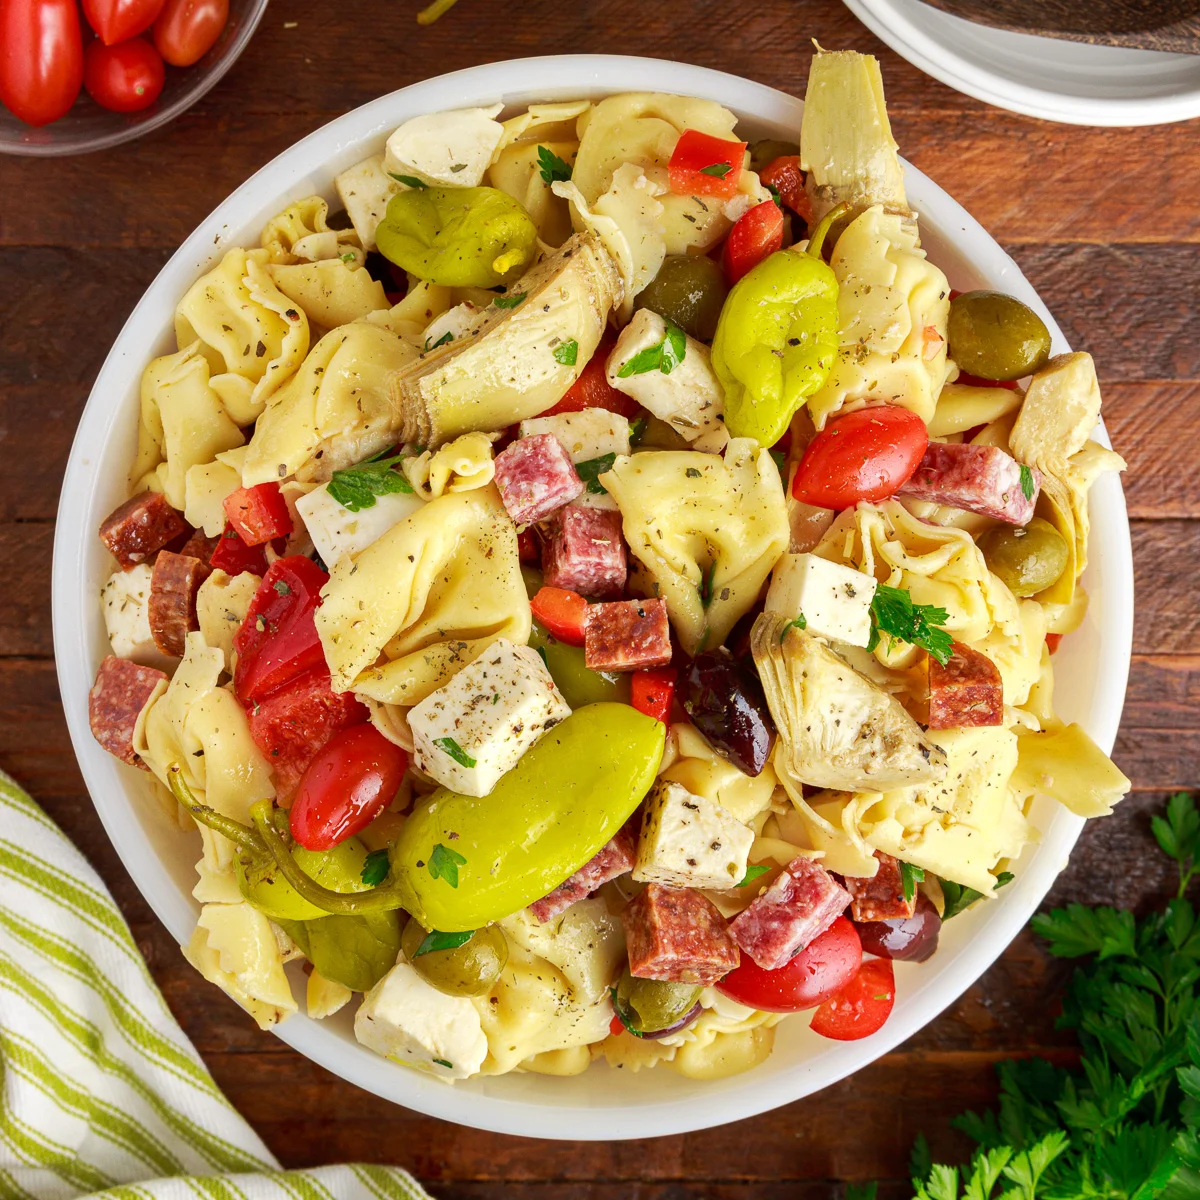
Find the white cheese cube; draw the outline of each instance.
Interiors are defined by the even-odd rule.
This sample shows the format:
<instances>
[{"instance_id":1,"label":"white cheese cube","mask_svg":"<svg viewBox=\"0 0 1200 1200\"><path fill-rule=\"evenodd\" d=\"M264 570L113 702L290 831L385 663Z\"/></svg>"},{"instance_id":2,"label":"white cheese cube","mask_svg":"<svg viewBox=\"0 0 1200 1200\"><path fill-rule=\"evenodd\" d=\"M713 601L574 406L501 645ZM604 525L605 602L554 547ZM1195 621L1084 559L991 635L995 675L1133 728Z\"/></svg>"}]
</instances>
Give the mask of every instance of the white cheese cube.
<instances>
[{"instance_id":1,"label":"white cheese cube","mask_svg":"<svg viewBox=\"0 0 1200 1200\"><path fill-rule=\"evenodd\" d=\"M359 1043L396 1062L448 1080L465 1079L478 1072L489 1050L479 1014L469 998L444 994L430 985L407 961L400 960L366 996L355 1015L354 1028Z\"/></svg>"},{"instance_id":2,"label":"white cheese cube","mask_svg":"<svg viewBox=\"0 0 1200 1200\"><path fill-rule=\"evenodd\" d=\"M394 175L411 175L431 185L467 187L479 186L504 135L503 125L493 119L502 109L501 103L485 108L474 108L424 115L409 120L396 129L388 139L384 160L384 170Z\"/></svg>"},{"instance_id":3,"label":"white cheese cube","mask_svg":"<svg viewBox=\"0 0 1200 1200\"><path fill-rule=\"evenodd\" d=\"M451 308L433 319L424 331L422 350L429 350L441 344L448 334L450 343L472 334L483 319L484 310L466 301Z\"/></svg>"},{"instance_id":4,"label":"white cheese cube","mask_svg":"<svg viewBox=\"0 0 1200 1200\"><path fill-rule=\"evenodd\" d=\"M575 464L588 462L610 454L621 456L630 454L631 428L627 417L599 408L591 408L580 411L524 420L520 424L520 438L552 433L564 445ZM579 505L614 510L618 507L612 496L589 487L573 502Z\"/></svg>"},{"instance_id":5,"label":"white cheese cube","mask_svg":"<svg viewBox=\"0 0 1200 1200\"><path fill-rule=\"evenodd\" d=\"M173 662L158 650L153 640L148 615L148 606L151 588L152 568L151 563L140 563L126 571L119 570L113 573L101 589L101 603L107 631L113 652L116 656L146 665L161 668Z\"/></svg>"},{"instance_id":6,"label":"white cheese cube","mask_svg":"<svg viewBox=\"0 0 1200 1200\"><path fill-rule=\"evenodd\" d=\"M373 155L335 177L335 186L364 250L372 250L376 247L375 230L384 217L390 197L405 189L403 185L389 177L384 167L384 155Z\"/></svg>"},{"instance_id":7,"label":"white cheese cube","mask_svg":"<svg viewBox=\"0 0 1200 1200\"><path fill-rule=\"evenodd\" d=\"M765 605L765 610L794 619L803 615L808 632L862 647L868 646L871 630L870 609L878 585L874 577L849 567L826 560L810 553L782 555L773 570Z\"/></svg>"},{"instance_id":8,"label":"white cheese cube","mask_svg":"<svg viewBox=\"0 0 1200 1200\"><path fill-rule=\"evenodd\" d=\"M748 856L754 839L754 832L720 805L704 797L693 795L682 784L660 780L647 798L636 863L632 875L635 880L679 887L726 889L736 886L746 873Z\"/></svg>"},{"instance_id":9,"label":"white cheese cube","mask_svg":"<svg viewBox=\"0 0 1200 1200\"><path fill-rule=\"evenodd\" d=\"M343 555L356 555L394 526L421 508L424 502L418 495L409 493L391 493L375 497L375 505L354 512L344 507L328 493L328 485L323 485L296 500L296 509L319 555L328 568L332 568Z\"/></svg>"},{"instance_id":10,"label":"white cheese cube","mask_svg":"<svg viewBox=\"0 0 1200 1200\"><path fill-rule=\"evenodd\" d=\"M500 638L471 663L410 710L408 720L413 739L415 765L439 783L458 793L478 797L488 795L502 776L507 773L546 731L571 713L536 650Z\"/></svg>"},{"instance_id":11,"label":"white cheese cube","mask_svg":"<svg viewBox=\"0 0 1200 1200\"><path fill-rule=\"evenodd\" d=\"M620 372L633 358L644 351L651 351L663 344L668 332L664 318L648 309L639 309L621 333L606 365L606 375L611 386L633 398L651 413L667 423L689 442L723 431L723 390L712 368L709 348L685 334L684 357L665 375L659 367L621 378ZM724 441L718 436L717 449Z\"/></svg>"}]
</instances>

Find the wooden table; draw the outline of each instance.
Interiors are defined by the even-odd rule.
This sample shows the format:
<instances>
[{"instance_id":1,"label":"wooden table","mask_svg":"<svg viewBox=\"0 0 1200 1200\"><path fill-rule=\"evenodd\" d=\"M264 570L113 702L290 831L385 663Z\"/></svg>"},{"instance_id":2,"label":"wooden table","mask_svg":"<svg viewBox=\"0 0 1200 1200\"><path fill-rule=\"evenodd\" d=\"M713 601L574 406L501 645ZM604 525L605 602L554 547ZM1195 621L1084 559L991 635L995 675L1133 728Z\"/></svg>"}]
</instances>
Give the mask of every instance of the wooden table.
<instances>
[{"instance_id":1,"label":"wooden table","mask_svg":"<svg viewBox=\"0 0 1200 1200\"><path fill-rule=\"evenodd\" d=\"M357 1159L404 1164L442 1197L583 1200L683 1198L813 1200L841 1195L835 1180L883 1178L882 1198L901 1196L913 1136L927 1130L937 1154L959 1154L965 1147L947 1126L949 1116L994 1096L993 1062L1014 1053L1070 1058L1069 1040L1054 1030L1051 997L1065 972L1026 934L936 1023L867 1070L817 1096L749 1122L652 1143L569 1144L493 1136L426 1119L339 1082L257 1028L227 999L192 973L127 876L101 829L74 762L58 700L49 614L51 548L59 483L78 416L108 348L142 291L197 222L256 168L324 122L395 87L477 63L532 54L588 51L655 55L725 69L802 96L812 40L880 55L895 132L905 154L966 206L1013 254L1074 343L1097 357L1112 441L1126 457L1139 603L1131 681L1116 757L1137 789L1112 818L1090 825L1050 899L1147 906L1164 894L1168 876L1148 834L1148 818L1167 790L1195 784L1200 756L1200 486L1194 432L1200 396L1200 206L1198 125L1119 131L1056 126L994 110L942 87L886 50L834 0L761 0L752 6L705 0L462 1L451 15L426 30L414 24L415 2L277 0L241 61L208 97L163 132L107 153L62 160L0 158L0 763L29 788L94 863L116 896L171 1007L224 1088L286 1165Z\"/></svg>"}]
</instances>

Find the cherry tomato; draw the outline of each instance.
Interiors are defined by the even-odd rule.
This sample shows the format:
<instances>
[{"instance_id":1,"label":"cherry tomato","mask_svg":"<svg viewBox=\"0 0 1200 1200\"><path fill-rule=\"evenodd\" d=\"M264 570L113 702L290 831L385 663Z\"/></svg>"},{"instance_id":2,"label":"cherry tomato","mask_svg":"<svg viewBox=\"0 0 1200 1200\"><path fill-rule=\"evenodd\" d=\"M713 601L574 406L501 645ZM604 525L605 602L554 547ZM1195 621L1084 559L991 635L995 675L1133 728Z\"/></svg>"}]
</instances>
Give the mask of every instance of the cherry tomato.
<instances>
[{"instance_id":1,"label":"cherry tomato","mask_svg":"<svg viewBox=\"0 0 1200 1200\"><path fill-rule=\"evenodd\" d=\"M105 46L110 46L134 37L148 29L154 22L162 8L164 0L82 0L83 10L88 22Z\"/></svg>"},{"instance_id":2,"label":"cherry tomato","mask_svg":"<svg viewBox=\"0 0 1200 1200\"><path fill-rule=\"evenodd\" d=\"M115 45L106 45L98 39L89 45L84 58L84 82L86 90L99 105L112 111L126 113L140 111L154 103L162 92L165 74L162 58L145 38L135 37Z\"/></svg>"},{"instance_id":3,"label":"cherry tomato","mask_svg":"<svg viewBox=\"0 0 1200 1200\"><path fill-rule=\"evenodd\" d=\"M639 404L629 396L612 387L607 380L606 371L607 360L615 344L615 338L610 335L603 339L575 382L559 402L541 415L547 416L580 411L591 408L601 408L634 419L641 410Z\"/></svg>"},{"instance_id":4,"label":"cherry tomato","mask_svg":"<svg viewBox=\"0 0 1200 1200\"><path fill-rule=\"evenodd\" d=\"M732 286L761 261L782 248L784 229L783 211L772 201L766 201L751 208L738 219L727 237L722 256L722 264L728 283Z\"/></svg>"},{"instance_id":5,"label":"cherry tomato","mask_svg":"<svg viewBox=\"0 0 1200 1200\"><path fill-rule=\"evenodd\" d=\"M925 424L917 414L896 406L875 406L838 416L813 438L800 461L793 480L792 495L797 500L821 508L843 510L861 501L880 501L893 495L913 475L929 443Z\"/></svg>"},{"instance_id":6,"label":"cherry tomato","mask_svg":"<svg viewBox=\"0 0 1200 1200\"><path fill-rule=\"evenodd\" d=\"M631 679L631 704L635 709L664 723L668 723L673 700L677 675L676 668L668 667L635 671Z\"/></svg>"},{"instance_id":7,"label":"cherry tomato","mask_svg":"<svg viewBox=\"0 0 1200 1200\"><path fill-rule=\"evenodd\" d=\"M535 619L540 622L553 637L569 645L584 646L584 624L588 603L582 596L572 591L555 587L542 587L530 601L531 610Z\"/></svg>"},{"instance_id":8,"label":"cherry tomato","mask_svg":"<svg viewBox=\"0 0 1200 1200\"><path fill-rule=\"evenodd\" d=\"M223 505L228 521L238 533L247 546L257 546L292 533L293 521L278 483L268 482L253 487L236 489L224 500Z\"/></svg>"},{"instance_id":9,"label":"cherry tomato","mask_svg":"<svg viewBox=\"0 0 1200 1200\"><path fill-rule=\"evenodd\" d=\"M371 724L360 724L338 732L310 762L301 780L290 813L290 825L293 836L306 849L317 851L328 849L360 831L378 816L394 797L408 764L408 754L385 738Z\"/></svg>"},{"instance_id":10,"label":"cherry tomato","mask_svg":"<svg viewBox=\"0 0 1200 1200\"><path fill-rule=\"evenodd\" d=\"M165 61L174 66L185 67L194 64L213 46L229 19L229 0L166 0L153 26L153 38L155 46Z\"/></svg>"},{"instance_id":11,"label":"cherry tomato","mask_svg":"<svg viewBox=\"0 0 1200 1200\"><path fill-rule=\"evenodd\" d=\"M75 0L0 0L0 100L21 120L33 126L43 126L61 117L70 109L78 95L83 81L83 53L81 32Z\"/></svg>"},{"instance_id":12,"label":"cherry tomato","mask_svg":"<svg viewBox=\"0 0 1200 1200\"><path fill-rule=\"evenodd\" d=\"M759 173L760 180L763 184L775 189L782 203L810 223L813 215L804 184L804 176L800 166L800 159L798 155L784 155L775 159Z\"/></svg>"},{"instance_id":13,"label":"cherry tomato","mask_svg":"<svg viewBox=\"0 0 1200 1200\"><path fill-rule=\"evenodd\" d=\"M878 1031L886 1021L894 1006L895 992L893 963L887 959L873 959L863 963L857 974L843 990L823 1003L813 1015L811 1026L814 1032L832 1040L851 1041L860 1039Z\"/></svg>"},{"instance_id":14,"label":"cherry tomato","mask_svg":"<svg viewBox=\"0 0 1200 1200\"><path fill-rule=\"evenodd\" d=\"M738 141L728 141L689 128L681 134L669 161L670 191L683 195L709 195L731 198L736 194L745 158L747 143Z\"/></svg>"},{"instance_id":15,"label":"cherry tomato","mask_svg":"<svg viewBox=\"0 0 1200 1200\"><path fill-rule=\"evenodd\" d=\"M784 965L774 970L765 970L744 954L739 965L716 985L720 991L742 1004L766 1011L793 1012L814 1008L841 992L856 975L863 960L859 934L850 920L839 916L832 925Z\"/></svg>"}]
</instances>

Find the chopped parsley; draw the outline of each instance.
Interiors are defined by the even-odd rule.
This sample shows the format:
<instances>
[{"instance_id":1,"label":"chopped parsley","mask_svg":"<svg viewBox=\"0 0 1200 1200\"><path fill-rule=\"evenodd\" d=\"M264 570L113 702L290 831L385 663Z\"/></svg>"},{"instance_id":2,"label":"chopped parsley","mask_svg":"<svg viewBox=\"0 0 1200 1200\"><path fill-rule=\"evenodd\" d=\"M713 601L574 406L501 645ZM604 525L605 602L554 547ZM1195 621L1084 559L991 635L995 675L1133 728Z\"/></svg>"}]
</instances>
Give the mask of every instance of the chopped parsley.
<instances>
[{"instance_id":1,"label":"chopped parsley","mask_svg":"<svg viewBox=\"0 0 1200 1200\"><path fill-rule=\"evenodd\" d=\"M685 472L686 477L691 478L701 478L702 473L699 469L692 467L688 467Z\"/></svg>"},{"instance_id":2,"label":"chopped parsley","mask_svg":"<svg viewBox=\"0 0 1200 1200\"><path fill-rule=\"evenodd\" d=\"M1027 464L1019 464L1020 478L1020 485L1022 493L1027 501L1032 501L1036 487L1035 481L1032 469Z\"/></svg>"},{"instance_id":3,"label":"chopped parsley","mask_svg":"<svg viewBox=\"0 0 1200 1200\"><path fill-rule=\"evenodd\" d=\"M885 635L892 641L903 641L924 649L943 666L950 660L954 638L942 627L950 615L945 609L937 606L915 604L908 590L879 584L871 605L872 630L868 650L874 650Z\"/></svg>"},{"instance_id":4,"label":"chopped parsley","mask_svg":"<svg viewBox=\"0 0 1200 1200\"><path fill-rule=\"evenodd\" d=\"M686 351L686 334L679 326L668 320L666 324L666 334L660 343L641 350L622 366L618 372L619 379L647 373L657 370L664 374L668 374L685 359Z\"/></svg>"},{"instance_id":5,"label":"chopped parsley","mask_svg":"<svg viewBox=\"0 0 1200 1200\"><path fill-rule=\"evenodd\" d=\"M744 887L768 872L770 867L762 865L751 865L746 868L746 873L736 886L739 888Z\"/></svg>"},{"instance_id":6,"label":"chopped parsley","mask_svg":"<svg viewBox=\"0 0 1200 1200\"><path fill-rule=\"evenodd\" d=\"M502 310L515 308L526 299L528 292L514 293L516 294L497 296L493 303L494 307Z\"/></svg>"},{"instance_id":7,"label":"chopped parsley","mask_svg":"<svg viewBox=\"0 0 1200 1200\"><path fill-rule=\"evenodd\" d=\"M773 449L768 452L772 460L781 476L785 476L786 466L786 454L782 451Z\"/></svg>"},{"instance_id":8,"label":"chopped parsley","mask_svg":"<svg viewBox=\"0 0 1200 1200\"><path fill-rule=\"evenodd\" d=\"M982 892L946 879L941 879L944 903L943 921L960 914L984 896ZM1007 885L1015 877L1009 872L1001 872L997 877L993 890L997 890Z\"/></svg>"},{"instance_id":9,"label":"chopped parsley","mask_svg":"<svg viewBox=\"0 0 1200 1200\"><path fill-rule=\"evenodd\" d=\"M789 630L794 627L804 631L807 627L807 620L802 612L795 618L784 625L781 631L780 638L781 645Z\"/></svg>"},{"instance_id":10,"label":"chopped parsley","mask_svg":"<svg viewBox=\"0 0 1200 1200\"><path fill-rule=\"evenodd\" d=\"M553 358L562 365L572 366L576 365L579 347L576 339L570 339L553 348Z\"/></svg>"},{"instance_id":11,"label":"chopped parsley","mask_svg":"<svg viewBox=\"0 0 1200 1200\"><path fill-rule=\"evenodd\" d=\"M360 877L363 884L369 887L375 887L382 883L387 877L390 867L389 855L386 848L381 848L370 852L365 858Z\"/></svg>"},{"instance_id":12,"label":"chopped parsley","mask_svg":"<svg viewBox=\"0 0 1200 1200\"><path fill-rule=\"evenodd\" d=\"M328 494L351 512L373 507L378 496L396 493L413 494L413 488L405 477L391 468L405 456L399 455L384 458L379 455L355 466L334 471L327 487Z\"/></svg>"},{"instance_id":13,"label":"chopped parsley","mask_svg":"<svg viewBox=\"0 0 1200 1200\"><path fill-rule=\"evenodd\" d=\"M640 444L640 442L646 431L648 422L646 417L639 417L630 423L630 442L631 448Z\"/></svg>"},{"instance_id":14,"label":"chopped parsley","mask_svg":"<svg viewBox=\"0 0 1200 1200\"><path fill-rule=\"evenodd\" d=\"M425 182L414 176L398 174L391 172L386 172L390 177L405 185L410 188L417 189L424 189L428 186Z\"/></svg>"},{"instance_id":15,"label":"chopped parsley","mask_svg":"<svg viewBox=\"0 0 1200 1200\"><path fill-rule=\"evenodd\" d=\"M458 887L458 867L466 864L466 857L440 843L434 846L427 865L429 872L434 879L444 879L453 889Z\"/></svg>"},{"instance_id":16,"label":"chopped parsley","mask_svg":"<svg viewBox=\"0 0 1200 1200\"><path fill-rule=\"evenodd\" d=\"M424 351L434 350L455 340L453 332L448 330L435 341L431 343L429 338L426 338L423 348Z\"/></svg>"},{"instance_id":17,"label":"chopped parsley","mask_svg":"<svg viewBox=\"0 0 1200 1200\"><path fill-rule=\"evenodd\" d=\"M288 584L282 580L278 580L274 582L273 586L279 596L286 596L291 594L292 590Z\"/></svg>"},{"instance_id":18,"label":"chopped parsley","mask_svg":"<svg viewBox=\"0 0 1200 1200\"><path fill-rule=\"evenodd\" d=\"M732 169L732 164L726 161L711 164L700 169L700 173L723 180L725 179Z\"/></svg>"},{"instance_id":19,"label":"chopped parsley","mask_svg":"<svg viewBox=\"0 0 1200 1200\"><path fill-rule=\"evenodd\" d=\"M476 766L476 759L466 753L453 737L443 737L434 740L433 744L444 752L460 765L466 768L472 768Z\"/></svg>"},{"instance_id":20,"label":"chopped parsley","mask_svg":"<svg viewBox=\"0 0 1200 1200\"><path fill-rule=\"evenodd\" d=\"M899 865L901 874L904 899L906 903L911 903L915 897L917 884L925 879L925 873L924 869L909 863L901 861Z\"/></svg>"},{"instance_id":21,"label":"chopped parsley","mask_svg":"<svg viewBox=\"0 0 1200 1200\"><path fill-rule=\"evenodd\" d=\"M432 952L449 950L457 948L463 945L473 937L475 931L471 930L458 932L445 932L434 930L428 933L413 953L413 958Z\"/></svg>"},{"instance_id":22,"label":"chopped parsley","mask_svg":"<svg viewBox=\"0 0 1200 1200\"><path fill-rule=\"evenodd\" d=\"M572 170L571 166L545 146L539 145L537 151L540 175L543 181L547 186L557 182L565 182L571 180Z\"/></svg>"},{"instance_id":23,"label":"chopped parsley","mask_svg":"<svg viewBox=\"0 0 1200 1200\"><path fill-rule=\"evenodd\" d=\"M453 1063L448 1060L438 1058L431 1060L438 1065L442 1066L447 1069L454 1069Z\"/></svg>"},{"instance_id":24,"label":"chopped parsley","mask_svg":"<svg viewBox=\"0 0 1200 1200\"><path fill-rule=\"evenodd\" d=\"M699 592L702 604L706 609L711 602L713 593L713 579L715 572L715 560L703 571L701 581Z\"/></svg>"},{"instance_id":25,"label":"chopped parsley","mask_svg":"<svg viewBox=\"0 0 1200 1200\"><path fill-rule=\"evenodd\" d=\"M575 464L575 469L581 480L585 482L588 492L592 494L607 494L606 489L599 481L598 476L611 469L615 461L615 451L601 456Z\"/></svg>"}]
</instances>

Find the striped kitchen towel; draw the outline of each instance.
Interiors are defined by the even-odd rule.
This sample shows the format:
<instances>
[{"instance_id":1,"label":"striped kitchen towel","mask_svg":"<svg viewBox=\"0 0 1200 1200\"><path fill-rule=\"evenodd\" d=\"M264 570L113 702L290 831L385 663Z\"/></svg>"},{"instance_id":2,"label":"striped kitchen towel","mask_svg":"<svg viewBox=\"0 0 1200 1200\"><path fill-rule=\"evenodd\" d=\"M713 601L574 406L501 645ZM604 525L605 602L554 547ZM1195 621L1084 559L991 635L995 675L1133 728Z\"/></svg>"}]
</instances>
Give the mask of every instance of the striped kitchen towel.
<instances>
[{"instance_id":1,"label":"striped kitchen towel","mask_svg":"<svg viewBox=\"0 0 1200 1200\"><path fill-rule=\"evenodd\" d=\"M33 800L0 771L0 1179L0 1200L71 1200L83 1196L120 1200L420 1200L428 1196L405 1171L366 1165L347 1165L286 1172L221 1092L163 1000L120 913L95 871Z\"/></svg>"}]
</instances>

